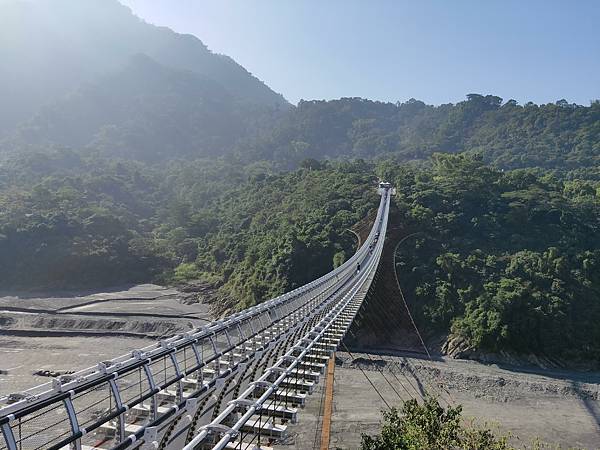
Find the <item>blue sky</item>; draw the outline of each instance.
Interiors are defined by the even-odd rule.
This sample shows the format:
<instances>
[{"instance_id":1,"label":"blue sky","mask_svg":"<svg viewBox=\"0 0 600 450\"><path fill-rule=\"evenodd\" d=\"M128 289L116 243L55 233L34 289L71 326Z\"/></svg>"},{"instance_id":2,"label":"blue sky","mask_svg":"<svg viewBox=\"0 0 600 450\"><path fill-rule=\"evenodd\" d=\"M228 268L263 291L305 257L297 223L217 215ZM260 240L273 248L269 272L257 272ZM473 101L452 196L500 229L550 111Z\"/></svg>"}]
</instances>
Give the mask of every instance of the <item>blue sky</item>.
<instances>
[{"instance_id":1,"label":"blue sky","mask_svg":"<svg viewBox=\"0 0 600 450\"><path fill-rule=\"evenodd\" d=\"M387 101L404 101L412 97L434 104L461 101L467 93L496 94L507 100L513 98L520 102L548 103L565 97L568 101L588 105L590 100L600 98L600 0L527 0L413 0L120 0L146 21L198 36L211 50L228 55L293 103L301 99L326 99L355 96Z\"/></svg>"}]
</instances>

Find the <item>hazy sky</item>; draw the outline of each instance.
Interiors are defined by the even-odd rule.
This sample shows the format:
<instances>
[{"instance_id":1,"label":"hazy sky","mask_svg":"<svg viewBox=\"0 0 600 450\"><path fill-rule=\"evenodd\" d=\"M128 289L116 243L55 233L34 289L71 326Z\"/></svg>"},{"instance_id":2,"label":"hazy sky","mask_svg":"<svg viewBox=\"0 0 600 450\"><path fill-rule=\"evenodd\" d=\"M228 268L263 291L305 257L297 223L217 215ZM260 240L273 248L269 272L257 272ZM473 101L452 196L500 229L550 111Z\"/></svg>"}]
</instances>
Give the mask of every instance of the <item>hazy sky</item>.
<instances>
[{"instance_id":1,"label":"hazy sky","mask_svg":"<svg viewBox=\"0 0 600 450\"><path fill-rule=\"evenodd\" d=\"M600 98L600 0L467 0L361 0L121 0L148 22L196 35L213 51L228 55L295 104L300 99L328 99L346 96L357 96L389 101L404 101L412 97L434 104L459 101L468 93L489 93L526 102L546 103L565 98L569 101L587 105L591 99Z\"/></svg>"}]
</instances>

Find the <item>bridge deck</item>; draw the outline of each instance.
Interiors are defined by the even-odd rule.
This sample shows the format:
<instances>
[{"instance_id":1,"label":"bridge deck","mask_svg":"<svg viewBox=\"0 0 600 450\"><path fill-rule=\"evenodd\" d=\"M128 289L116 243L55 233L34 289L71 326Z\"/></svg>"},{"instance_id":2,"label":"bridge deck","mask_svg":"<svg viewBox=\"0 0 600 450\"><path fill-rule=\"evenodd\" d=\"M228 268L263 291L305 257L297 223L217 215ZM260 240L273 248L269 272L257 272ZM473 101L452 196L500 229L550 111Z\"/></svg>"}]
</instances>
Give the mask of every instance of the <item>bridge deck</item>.
<instances>
[{"instance_id":1,"label":"bridge deck","mask_svg":"<svg viewBox=\"0 0 600 450\"><path fill-rule=\"evenodd\" d=\"M325 365L340 343L359 310L378 268L386 230L390 199L389 189L383 189L379 209L371 232L359 250L342 266L314 281L283 295L185 334L178 335L70 375L56 378L49 383L0 399L1 450L45 448L103 449L126 450L154 443L161 449L230 448L253 449L262 435L272 439L285 439L288 421L295 421L298 410L323 374Z\"/></svg>"}]
</instances>

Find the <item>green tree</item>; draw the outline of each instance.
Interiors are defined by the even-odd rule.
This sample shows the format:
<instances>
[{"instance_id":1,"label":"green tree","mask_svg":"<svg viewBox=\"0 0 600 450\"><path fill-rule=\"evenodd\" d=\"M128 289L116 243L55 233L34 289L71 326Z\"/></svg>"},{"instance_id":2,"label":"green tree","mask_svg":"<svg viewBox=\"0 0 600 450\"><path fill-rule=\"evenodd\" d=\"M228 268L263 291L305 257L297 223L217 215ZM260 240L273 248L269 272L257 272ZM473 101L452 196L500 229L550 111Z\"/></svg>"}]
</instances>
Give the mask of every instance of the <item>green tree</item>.
<instances>
[{"instance_id":1,"label":"green tree","mask_svg":"<svg viewBox=\"0 0 600 450\"><path fill-rule=\"evenodd\" d=\"M361 450L448 450L452 449L477 450L507 450L512 449L507 442L507 437L496 437L492 431L488 428L462 424L462 406L443 408L435 398L427 397L422 404L413 399L405 402L400 410L393 408L389 411L383 413L384 420L380 434L375 436L362 435Z\"/></svg>"}]
</instances>

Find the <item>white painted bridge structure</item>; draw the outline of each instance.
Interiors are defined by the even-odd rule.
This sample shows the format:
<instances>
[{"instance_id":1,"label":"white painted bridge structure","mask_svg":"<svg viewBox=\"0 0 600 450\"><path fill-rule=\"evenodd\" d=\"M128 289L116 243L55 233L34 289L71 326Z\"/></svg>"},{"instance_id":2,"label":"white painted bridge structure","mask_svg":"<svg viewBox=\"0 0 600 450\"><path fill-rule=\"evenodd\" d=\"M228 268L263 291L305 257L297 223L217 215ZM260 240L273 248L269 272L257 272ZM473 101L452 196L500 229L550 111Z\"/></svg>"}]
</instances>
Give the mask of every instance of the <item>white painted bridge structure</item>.
<instances>
[{"instance_id":1,"label":"white painted bridge structure","mask_svg":"<svg viewBox=\"0 0 600 450\"><path fill-rule=\"evenodd\" d=\"M46 384L0 399L0 450L65 449L85 450L102 449L124 450L129 449L230 449L249 450L266 447L286 438L288 424L296 422L307 397L320 380L329 359L340 344L361 307L379 266L387 226L391 189L386 185L380 189L381 199L376 219L368 237L358 251L340 267L316 280L285 294L190 332L170 338L90 368L56 378Z\"/></svg>"}]
</instances>

